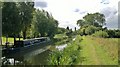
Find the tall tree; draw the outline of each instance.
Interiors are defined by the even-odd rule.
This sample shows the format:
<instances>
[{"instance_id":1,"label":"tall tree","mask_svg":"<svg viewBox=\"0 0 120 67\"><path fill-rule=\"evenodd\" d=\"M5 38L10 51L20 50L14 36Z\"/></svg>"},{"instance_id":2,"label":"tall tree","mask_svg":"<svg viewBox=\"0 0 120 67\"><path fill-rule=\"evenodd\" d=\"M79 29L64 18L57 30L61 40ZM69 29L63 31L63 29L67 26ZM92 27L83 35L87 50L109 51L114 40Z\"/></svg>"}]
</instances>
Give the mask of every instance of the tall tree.
<instances>
[{"instance_id":1,"label":"tall tree","mask_svg":"<svg viewBox=\"0 0 120 67\"><path fill-rule=\"evenodd\" d=\"M36 15L36 19L35 24L36 22L35 27L37 27L37 31L42 35L40 36L46 36L53 37L57 30L58 25L58 21L53 18L49 13L44 10L36 10L36 14L34 15Z\"/></svg>"},{"instance_id":2,"label":"tall tree","mask_svg":"<svg viewBox=\"0 0 120 67\"><path fill-rule=\"evenodd\" d=\"M34 7L34 2L19 2L18 6L19 4L20 15L20 19L22 23L23 27L22 26L23 38L26 39L26 32L27 30L30 26L32 22L33 15Z\"/></svg>"},{"instance_id":3,"label":"tall tree","mask_svg":"<svg viewBox=\"0 0 120 67\"><path fill-rule=\"evenodd\" d=\"M68 25L66 29L69 30L69 26Z\"/></svg>"},{"instance_id":4,"label":"tall tree","mask_svg":"<svg viewBox=\"0 0 120 67\"><path fill-rule=\"evenodd\" d=\"M83 17L83 18L87 24L97 26L101 26L105 25L105 18L104 14L96 13L90 14L88 13L87 15Z\"/></svg>"},{"instance_id":5,"label":"tall tree","mask_svg":"<svg viewBox=\"0 0 120 67\"><path fill-rule=\"evenodd\" d=\"M19 12L15 2L4 2L2 9L2 30L3 36L14 36L14 37L20 33L21 29L21 23L18 21L20 21L19 18L20 20L19 13ZM15 41L15 38L14 39Z\"/></svg>"},{"instance_id":6,"label":"tall tree","mask_svg":"<svg viewBox=\"0 0 120 67\"><path fill-rule=\"evenodd\" d=\"M81 19L77 21L77 25L81 27L84 25L85 25L85 21Z\"/></svg>"}]
</instances>

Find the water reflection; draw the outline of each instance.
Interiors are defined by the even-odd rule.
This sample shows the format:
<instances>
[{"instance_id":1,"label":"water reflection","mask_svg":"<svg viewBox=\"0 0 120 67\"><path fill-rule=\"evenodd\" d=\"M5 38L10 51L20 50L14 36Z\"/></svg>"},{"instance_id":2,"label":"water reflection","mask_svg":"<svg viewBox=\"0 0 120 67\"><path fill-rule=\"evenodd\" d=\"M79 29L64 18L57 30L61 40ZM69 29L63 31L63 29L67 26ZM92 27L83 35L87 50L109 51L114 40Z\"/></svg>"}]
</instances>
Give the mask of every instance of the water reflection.
<instances>
[{"instance_id":1,"label":"water reflection","mask_svg":"<svg viewBox=\"0 0 120 67\"><path fill-rule=\"evenodd\" d=\"M41 50L41 48L27 53L25 54L23 54L19 56L18 55L13 58L11 57L4 57L0 58L2 59L2 64L5 65L47 65L47 60L49 55L51 51L51 50L48 49L52 46L51 45L47 45L49 46L43 47Z\"/></svg>"},{"instance_id":2,"label":"water reflection","mask_svg":"<svg viewBox=\"0 0 120 67\"><path fill-rule=\"evenodd\" d=\"M67 45L68 44L63 44L65 45L56 46L56 48L60 51L64 49Z\"/></svg>"}]
</instances>

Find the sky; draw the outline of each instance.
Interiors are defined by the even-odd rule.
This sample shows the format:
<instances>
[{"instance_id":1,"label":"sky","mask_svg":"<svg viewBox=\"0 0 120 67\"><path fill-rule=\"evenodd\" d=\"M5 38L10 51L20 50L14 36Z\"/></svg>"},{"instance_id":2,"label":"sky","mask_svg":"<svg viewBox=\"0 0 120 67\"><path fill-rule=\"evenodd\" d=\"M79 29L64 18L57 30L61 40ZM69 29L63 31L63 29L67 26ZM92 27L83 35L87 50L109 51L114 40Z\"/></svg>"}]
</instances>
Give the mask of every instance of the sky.
<instances>
[{"instance_id":1,"label":"sky","mask_svg":"<svg viewBox=\"0 0 120 67\"><path fill-rule=\"evenodd\" d=\"M50 14L51 12L53 16L57 21L58 19L59 25L59 27L63 27L66 28L68 26L73 29L76 27L78 30L79 28L80 27L76 25L77 21L77 20L81 19L88 13L92 13L99 12L105 15L106 22L106 26L104 27L108 27L110 29L114 29L118 28L118 3L120 0L35 0L35 8L39 9L43 9L49 12Z\"/></svg>"}]
</instances>

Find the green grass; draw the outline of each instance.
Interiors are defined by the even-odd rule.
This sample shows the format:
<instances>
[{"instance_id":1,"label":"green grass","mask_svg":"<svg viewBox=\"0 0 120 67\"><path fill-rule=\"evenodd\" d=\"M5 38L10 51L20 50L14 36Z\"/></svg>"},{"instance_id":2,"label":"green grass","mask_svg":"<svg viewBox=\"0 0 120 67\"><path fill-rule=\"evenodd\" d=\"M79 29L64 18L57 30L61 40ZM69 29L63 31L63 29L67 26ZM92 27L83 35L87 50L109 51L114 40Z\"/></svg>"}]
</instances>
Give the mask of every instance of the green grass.
<instances>
[{"instance_id":1,"label":"green grass","mask_svg":"<svg viewBox=\"0 0 120 67\"><path fill-rule=\"evenodd\" d=\"M14 43L14 38L9 37L8 40L9 43ZM6 37L2 37L2 45L5 45L6 41ZM16 38L16 40L19 40L19 38ZM20 38L20 40L23 40L23 38Z\"/></svg>"},{"instance_id":2,"label":"green grass","mask_svg":"<svg viewBox=\"0 0 120 67\"><path fill-rule=\"evenodd\" d=\"M78 64L86 65L117 65L118 63L118 52L117 54L118 50L118 46L117 48L118 44L118 39L116 38L97 38L88 36L86 37L82 37L84 38L82 42L80 43L81 45L81 49L82 47L81 54L83 58L84 56L84 61L81 61L83 62Z\"/></svg>"},{"instance_id":3,"label":"green grass","mask_svg":"<svg viewBox=\"0 0 120 67\"><path fill-rule=\"evenodd\" d=\"M62 39L67 37L66 34L57 34L53 37L56 38Z\"/></svg>"}]
</instances>

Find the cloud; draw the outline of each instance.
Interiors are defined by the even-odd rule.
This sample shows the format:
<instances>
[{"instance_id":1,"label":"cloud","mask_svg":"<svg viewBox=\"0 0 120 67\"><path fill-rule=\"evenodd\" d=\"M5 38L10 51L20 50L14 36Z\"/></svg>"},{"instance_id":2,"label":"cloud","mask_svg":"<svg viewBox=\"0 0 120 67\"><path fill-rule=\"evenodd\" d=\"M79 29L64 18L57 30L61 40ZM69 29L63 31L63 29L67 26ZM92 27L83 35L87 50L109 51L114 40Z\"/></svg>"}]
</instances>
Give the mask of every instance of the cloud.
<instances>
[{"instance_id":1,"label":"cloud","mask_svg":"<svg viewBox=\"0 0 120 67\"><path fill-rule=\"evenodd\" d=\"M69 27L74 28L76 25L76 21L80 19L82 19L82 17L84 17L87 13L91 13L100 12L104 14L105 14L106 19L108 20L112 18L112 20L115 14L116 16L117 12L118 5L117 5L119 0L91 0L93 1L89 0L41 0L43 1L39 0L38 1L42 2L42 3L43 6L43 4L43 2L47 2L45 3L44 4L47 4L46 5L46 6L44 5L44 7L42 6L42 8L51 13L52 13L53 17L57 20L59 21L59 26L62 27L71 26ZM110 24L114 22L110 22L113 20L109 21L106 21L110 23L106 24L111 26L112 25ZM41 8L41 4L37 3L39 4L36 5L40 7L39 9L41 9ZM66 22L67 21L69 22Z\"/></svg>"},{"instance_id":2,"label":"cloud","mask_svg":"<svg viewBox=\"0 0 120 67\"><path fill-rule=\"evenodd\" d=\"M70 29L74 30L76 26L76 29L79 29L79 25L78 27L75 22L71 23L73 22L64 21L60 21L62 22L58 22L60 23L59 26L60 27L67 28L67 25Z\"/></svg>"},{"instance_id":3,"label":"cloud","mask_svg":"<svg viewBox=\"0 0 120 67\"><path fill-rule=\"evenodd\" d=\"M80 10L79 9L75 9L74 13L75 12L79 12Z\"/></svg>"},{"instance_id":4,"label":"cloud","mask_svg":"<svg viewBox=\"0 0 120 67\"><path fill-rule=\"evenodd\" d=\"M100 12L105 15L106 19L112 18L113 16L117 14L117 10L115 8L111 7L105 7L107 8L103 8Z\"/></svg>"},{"instance_id":5,"label":"cloud","mask_svg":"<svg viewBox=\"0 0 120 67\"><path fill-rule=\"evenodd\" d=\"M43 8L47 7L47 2L42 1L40 2L35 2L35 7L39 7Z\"/></svg>"},{"instance_id":6,"label":"cloud","mask_svg":"<svg viewBox=\"0 0 120 67\"><path fill-rule=\"evenodd\" d=\"M114 15L111 20L110 18L106 23L106 27L108 27L110 29L118 29L119 26L117 25L119 25L118 20L118 15Z\"/></svg>"},{"instance_id":7,"label":"cloud","mask_svg":"<svg viewBox=\"0 0 120 67\"><path fill-rule=\"evenodd\" d=\"M88 12L86 11L82 11L84 12L80 12L80 14L84 14Z\"/></svg>"},{"instance_id":8,"label":"cloud","mask_svg":"<svg viewBox=\"0 0 120 67\"><path fill-rule=\"evenodd\" d=\"M105 15L106 19L106 25L105 26L110 29L117 29L118 27L118 13L117 9L116 9L113 7L105 7L107 8L103 8L100 12Z\"/></svg>"},{"instance_id":9,"label":"cloud","mask_svg":"<svg viewBox=\"0 0 120 67\"><path fill-rule=\"evenodd\" d=\"M80 14L84 14L88 12L84 10L81 10L77 8L78 9L76 9L73 11Z\"/></svg>"},{"instance_id":10,"label":"cloud","mask_svg":"<svg viewBox=\"0 0 120 67\"><path fill-rule=\"evenodd\" d=\"M109 4L111 2L108 0L102 0L101 3L105 4Z\"/></svg>"}]
</instances>

